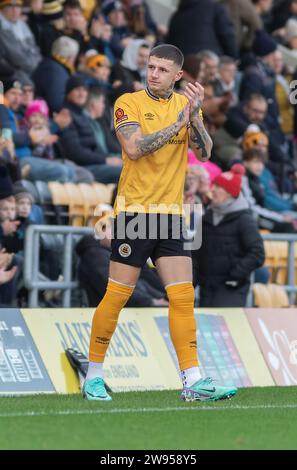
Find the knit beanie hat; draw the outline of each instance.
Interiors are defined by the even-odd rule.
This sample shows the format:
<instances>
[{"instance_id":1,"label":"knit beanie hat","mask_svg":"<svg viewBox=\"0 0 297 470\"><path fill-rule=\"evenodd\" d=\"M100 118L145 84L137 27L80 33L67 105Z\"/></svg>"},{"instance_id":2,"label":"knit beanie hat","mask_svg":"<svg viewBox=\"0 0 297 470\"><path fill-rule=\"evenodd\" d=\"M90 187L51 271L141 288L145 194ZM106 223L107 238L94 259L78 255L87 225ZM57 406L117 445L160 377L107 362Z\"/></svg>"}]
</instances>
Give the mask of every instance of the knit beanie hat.
<instances>
[{"instance_id":1,"label":"knit beanie hat","mask_svg":"<svg viewBox=\"0 0 297 470\"><path fill-rule=\"evenodd\" d=\"M91 68L90 69L97 66L100 66L107 63L108 62L108 58L105 55L101 54L97 54L95 55L91 55L91 56L87 58L86 63L87 68Z\"/></svg>"},{"instance_id":2,"label":"knit beanie hat","mask_svg":"<svg viewBox=\"0 0 297 470\"><path fill-rule=\"evenodd\" d=\"M80 87L87 87L84 77L78 74L76 74L71 76L70 76L66 83L66 85L65 94L67 95L74 89Z\"/></svg>"},{"instance_id":3,"label":"knit beanie hat","mask_svg":"<svg viewBox=\"0 0 297 470\"><path fill-rule=\"evenodd\" d=\"M44 21L52 21L63 17L63 7L60 1L56 0L43 0L43 4L41 12L41 16Z\"/></svg>"},{"instance_id":4,"label":"knit beanie hat","mask_svg":"<svg viewBox=\"0 0 297 470\"><path fill-rule=\"evenodd\" d=\"M101 10L104 15L107 16L113 11L119 9L117 10L123 9L123 7L120 1L112 0L104 0L101 7Z\"/></svg>"},{"instance_id":5,"label":"knit beanie hat","mask_svg":"<svg viewBox=\"0 0 297 470\"><path fill-rule=\"evenodd\" d=\"M20 6L20 8L23 4L23 1L21 0L0 0L0 9L5 7L8 6Z\"/></svg>"},{"instance_id":6,"label":"knit beanie hat","mask_svg":"<svg viewBox=\"0 0 297 470\"><path fill-rule=\"evenodd\" d=\"M230 171L221 173L213 182L215 184L221 187L230 194L233 198L237 198L240 194L242 181L242 177L245 173L245 169L243 165L239 164L235 164L231 167Z\"/></svg>"},{"instance_id":7,"label":"knit beanie hat","mask_svg":"<svg viewBox=\"0 0 297 470\"><path fill-rule=\"evenodd\" d=\"M276 51L277 47L277 43L273 38L273 37L263 30L258 30L256 34L255 40L253 46L253 51L256 56L260 57L264 57Z\"/></svg>"},{"instance_id":8,"label":"knit beanie hat","mask_svg":"<svg viewBox=\"0 0 297 470\"><path fill-rule=\"evenodd\" d=\"M0 166L0 200L3 199L13 196L13 187L11 179L7 169L5 166Z\"/></svg>"},{"instance_id":9,"label":"knit beanie hat","mask_svg":"<svg viewBox=\"0 0 297 470\"><path fill-rule=\"evenodd\" d=\"M43 115L44 117L48 118L49 114L49 109L47 103L43 100L33 100L28 106L25 112L25 119L29 119L30 116L34 113L39 113Z\"/></svg>"},{"instance_id":10,"label":"knit beanie hat","mask_svg":"<svg viewBox=\"0 0 297 470\"><path fill-rule=\"evenodd\" d=\"M269 141L269 140L267 136L264 132L262 132L258 126L254 125L250 125L245 132L243 138L242 142L242 146L244 151L248 150L252 148L256 145L262 144L266 144L268 147Z\"/></svg>"},{"instance_id":11,"label":"knit beanie hat","mask_svg":"<svg viewBox=\"0 0 297 470\"><path fill-rule=\"evenodd\" d=\"M21 182L16 182L13 186L13 194L17 202L22 199L25 198L29 199L31 202L31 204L34 204L34 198L32 194L23 186Z\"/></svg>"},{"instance_id":12,"label":"knit beanie hat","mask_svg":"<svg viewBox=\"0 0 297 470\"><path fill-rule=\"evenodd\" d=\"M3 89L4 93L5 93L11 89L15 89L22 90L22 86L21 82L15 79L14 77L10 76L2 79Z\"/></svg>"}]
</instances>

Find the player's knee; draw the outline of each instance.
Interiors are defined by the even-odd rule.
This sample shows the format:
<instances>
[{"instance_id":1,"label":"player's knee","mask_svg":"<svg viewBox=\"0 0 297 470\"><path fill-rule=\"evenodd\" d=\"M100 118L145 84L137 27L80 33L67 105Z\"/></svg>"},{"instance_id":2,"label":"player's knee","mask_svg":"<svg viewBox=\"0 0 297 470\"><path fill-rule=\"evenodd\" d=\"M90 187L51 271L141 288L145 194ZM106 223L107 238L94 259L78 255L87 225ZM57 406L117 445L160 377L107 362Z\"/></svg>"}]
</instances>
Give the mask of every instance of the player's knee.
<instances>
[{"instance_id":1,"label":"player's knee","mask_svg":"<svg viewBox=\"0 0 297 470\"><path fill-rule=\"evenodd\" d=\"M169 301L170 306L174 308L179 308L184 306L187 307L194 305L195 295L194 286L190 283L183 284L179 284L168 286L166 290Z\"/></svg>"},{"instance_id":2,"label":"player's knee","mask_svg":"<svg viewBox=\"0 0 297 470\"><path fill-rule=\"evenodd\" d=\"M134 289L135 286L129 286L124 284L118 283L112 280L109 280L105 296L106 297L110 300L112 299L113 303L116 303L123 306L126 304L133 293Z\"/></svg>"}]
</instances>

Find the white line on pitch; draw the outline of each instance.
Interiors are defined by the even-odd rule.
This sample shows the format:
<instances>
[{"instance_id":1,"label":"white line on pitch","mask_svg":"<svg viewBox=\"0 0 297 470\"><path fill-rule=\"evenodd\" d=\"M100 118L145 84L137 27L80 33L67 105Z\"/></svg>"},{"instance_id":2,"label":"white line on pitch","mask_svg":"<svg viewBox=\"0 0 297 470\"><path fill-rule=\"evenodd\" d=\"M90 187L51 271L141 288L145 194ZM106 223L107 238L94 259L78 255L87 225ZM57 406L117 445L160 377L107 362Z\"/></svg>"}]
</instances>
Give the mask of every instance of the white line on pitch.
<instances>
[{"instance_id":1,"label":"white line on pitch","mask_svg":"<svg viewBox=\"0 0 297 470\"><path fill-rule=\"evenodd\" d=\"M24 417L47 416L84 415L131 413L153 413L179 411L213 411L230 410L228 411L237 410L246 410L261 409L265 410L274 409L297 409L297 404L286 404L282 405L235 405L215 407L197 405L197 406L174 407L158 408L135 408L99 409L71 410L65 410L55 411L56 410L45 411L12 412L0 413L0 418L13 417Z\"/></svg>"}]
</instances>

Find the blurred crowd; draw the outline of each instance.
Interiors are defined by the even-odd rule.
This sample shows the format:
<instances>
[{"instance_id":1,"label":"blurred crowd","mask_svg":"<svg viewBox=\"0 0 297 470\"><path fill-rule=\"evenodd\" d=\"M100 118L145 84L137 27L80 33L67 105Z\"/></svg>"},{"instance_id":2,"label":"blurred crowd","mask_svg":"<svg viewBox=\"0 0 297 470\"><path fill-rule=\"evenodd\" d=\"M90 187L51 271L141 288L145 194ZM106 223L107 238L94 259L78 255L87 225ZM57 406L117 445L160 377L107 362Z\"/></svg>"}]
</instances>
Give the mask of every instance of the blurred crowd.
<instances>
[{"instance_id":1,"label":"blurred crowd","mask_svg":"<svg viewBox=\"0 0 297 470\"><path fill-rule=\"evenodd\" d=\"M188 228L194 235L200 222L195 203L203 206L203 237L206 241L201 250L193 253L195 284L199 284L201 291L200 304L204 306L221 306L231 294L235 307L244 304L248 290L250 274L255 270L259 281L267 282L269 275L262 266L264 259L263 245L258 230L264 229L277 233L295 233L297 229L297 201L294 197L297 185L296 147L297 129L296 95L294 81L297 77L297 0L181 0L167 24L160 24L152 13L150 2L143 0L0 0L0 80L3 85L0 112L0 304L17 305L27 301L21 284L25 230L30 223L43 223L42 209L36 205L24 182L117 183L121 172L121 150L112 126L112 111L114 102L121 94L145 89L146 64L151 49L155 44L168 43L178 46L185 55L184 74L176 89L181 94L188 82L200 82L206 91L203 109L204 123L214 143L211 161L200 163L189 149L188 170L185 187L185 202L193 206ZM82 286L86 289L90 305L98 304L107 281L109 249L108 242L94 242L93 237L81 239L77 247L77 256L82 260L78 272ZM166 295L153 270L147 269L140 280L138 297L134 305L166 305ZM59 277L59 269L47 270L45 261L40 278ZM92 287L87 279L93 263ZM44 252L44 260L50 255Z\"/></svg>"}]
</instances>

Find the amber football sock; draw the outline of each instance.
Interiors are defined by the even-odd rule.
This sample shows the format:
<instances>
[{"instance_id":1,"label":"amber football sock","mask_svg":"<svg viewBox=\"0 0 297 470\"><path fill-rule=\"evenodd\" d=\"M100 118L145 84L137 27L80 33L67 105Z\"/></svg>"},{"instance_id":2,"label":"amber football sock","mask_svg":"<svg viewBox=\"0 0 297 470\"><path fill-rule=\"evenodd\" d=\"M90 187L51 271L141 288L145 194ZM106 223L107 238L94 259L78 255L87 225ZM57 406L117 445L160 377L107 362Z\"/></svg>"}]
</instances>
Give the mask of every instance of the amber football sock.
<instances>
[{"instance_id":1,"label":"amber football sock","mask_svg":"<svg viewBox=\"0 0 297 470\"><path fill-rule=\"evenodd\" d=\"M196 323L194 315L194 289L192 283L177 283L166 286L166 290L169 301L169 326L171 338L178 358L179 365L181 370L192 368L198 366L196 330Z\"/></svg>"},{"instance_id":2,"label":"amber football sock","mask_svg":"<svg viewBox=\"0 0 297 470\"><path fill-rule=\"evenodd\" d=\"M116 328L119 315L121 310L126 304L133 292L135 286L128 286L109 279L105 295L96 309L92 323L91 337L90 342L89 361L103 363L111 338Z\"/></svg>"}]
</instances>

